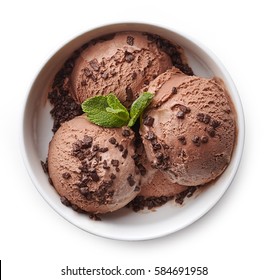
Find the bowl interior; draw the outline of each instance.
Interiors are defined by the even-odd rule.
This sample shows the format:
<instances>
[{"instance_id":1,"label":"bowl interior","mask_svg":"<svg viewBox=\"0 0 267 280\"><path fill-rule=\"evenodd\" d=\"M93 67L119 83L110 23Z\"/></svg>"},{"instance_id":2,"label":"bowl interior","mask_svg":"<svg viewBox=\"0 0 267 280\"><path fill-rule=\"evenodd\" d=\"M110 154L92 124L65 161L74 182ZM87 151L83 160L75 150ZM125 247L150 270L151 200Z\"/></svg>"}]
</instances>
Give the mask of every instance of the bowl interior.
<instances>
[{"instance_id":1,"label":"bowl interior","mask_svg":"<svg viewBox=\"0 0 267 280\"><path fill-rule=\"evenodd\" d=\"M242 154L244 138L244 121L241 103L236 89L228 73L218 59L205 47L188 37L169 29L153 25L137 23L123 23L104 26L91 30L77 37L58 50L43 67L35 79L27 97L23 114L22 137L22 152L26 167L35 186L47 202L61 215L70 222L84 230L97 235L114 239L125 240L142 240L160 237L184 228L201 217L217 203L231 183L237 170ZM219 179L197 197L188 201L181 207L172 202L153 211L134 212L125 208L105 216L101 222L92 221L85 215L79 214L61 204L58 195L48 182L47 175L43 172L40 162L46 160L49 142L53 135L51 130L53 121L50 115L51 106L47 100L47 93L54 76L71 53L85 43L92 39L106 34L126 30L143 31L157 34L183 47L189 63L195 74L204 77L211 77L216 76L223 79L231 97L237 113L238 138L230 165Z\"/></svg>"}]
</instances>

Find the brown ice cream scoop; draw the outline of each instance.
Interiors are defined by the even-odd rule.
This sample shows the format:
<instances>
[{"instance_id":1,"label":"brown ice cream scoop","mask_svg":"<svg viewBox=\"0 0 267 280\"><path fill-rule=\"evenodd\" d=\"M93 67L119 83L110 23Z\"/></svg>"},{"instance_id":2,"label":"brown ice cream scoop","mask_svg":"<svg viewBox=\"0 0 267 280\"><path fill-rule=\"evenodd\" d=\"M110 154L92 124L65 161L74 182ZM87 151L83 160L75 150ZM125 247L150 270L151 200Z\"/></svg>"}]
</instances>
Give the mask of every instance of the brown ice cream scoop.
<instances>
[{"instance_id":1,"label":"brown ice cream scoop","mask_svg":"<svg viewBox=\"0 0 267 280\"><path fill-rule=\"evenodd\" d=\"M115 93L120 100L125 106L129 107L133 101L137 98L141 88L173 65L170 56L160 49L157 43L146 35L138 32L120 32L111 36L111 35L101 40L91 42L76 61L71 77L71 83L73 91L73 96L77 103L81 103L90 97L98 95L105 95L111 92Z\"/></svg>"},{"instance_id":2,"label":"brown ice cream scoop","mask_svg":"<svg viewBox=\"0 0 267 280\"><path fill-rule=\"evenodd\" d=\"M168 177L172 182L187 186L195 186L204 184L218 177L225 169L230 161L235 142L236 132L235 116L232 104L222 82L216 78L210 79L202 78L194 76L187 76L174 68L160 75L148 86L147 90L156 94L153 101L144 114L140 129L148 159L152 167L160 170L168 175Z\"/></svg>"},{"instance_id":3,"label":"brown ice cream scoop","mask_svg":"<svg viewBox=\"0 0 267 280\"><path fill-rule=\"evenodd\" d=\"M103 213L115 211L123 207L139 193L140 189L140 175L136 173L136 169L133 157L134 153L133 140L133 132L128 128L104 128L91 123L82 115L62 124L50 142L48 156L48 167L49 175L56 190L61 197L63 202L81 210L92 213Z\"/></svg>"},{"instance_id":4,"label":"brown ice cream scoop","mask_svg":"<svg viewBox=\"0 0 267 280\"><path fill-rule=\"evenodd\" d=\"M137 166L141 165L146 171L145 175L141 177L141 190L138 196L142 196L146 198L172 197L180 193L188 188L188 186L182 186L176 183L174 183L169 179L168 175L163 172L152 167L147 157L144 149L144 145L140 145L140 148L136 150L138 155L137 162Z\"/></svg>"},{"instance_id":5,"label":"brown ice cream scoop","mask_svg":"<svg viewBox=\"0 0 267 280\"><path fill-rule=\"evenodd\" d=\"M140 140L136 146L136 152L135 159L137 167L141 170L141 176L143 168L146 172L141 177L141 192L137 195L143 197L146 199L152 199L164 197L168 198L173 197L180 193L188 188L187 186L182 186L176 183L171 182L168 177L168 175L161 171L151 167L151 165L146 155L143 144ZM138 197L137 198L136 202L138 201Z\"/></svg>"},{"instance_id":6,"label":"brown ice cream scoop","mask_svg":"<svg viewBox=\"0 0 267 280\"><path fill-rule=\"evenodd\" d=\"M139 196L143 196L147 198L152 197L163 197L161 196L168 197L172 197L184 191L189 187L187 186L183 186L176 183L171 182L168 177L168 175L163 172L159 170L157 170L153 177L152 181L149 183L142 185L141 192L137 195Z\"/></svg>"}]
</instances>

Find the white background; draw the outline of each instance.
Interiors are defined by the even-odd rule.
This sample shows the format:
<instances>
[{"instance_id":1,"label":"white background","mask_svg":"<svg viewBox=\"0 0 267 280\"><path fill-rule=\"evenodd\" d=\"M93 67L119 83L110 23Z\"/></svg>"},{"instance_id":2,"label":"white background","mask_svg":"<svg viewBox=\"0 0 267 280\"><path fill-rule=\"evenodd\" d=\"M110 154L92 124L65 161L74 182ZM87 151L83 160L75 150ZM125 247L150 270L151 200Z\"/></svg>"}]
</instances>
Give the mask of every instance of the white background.
<instances>
[{"instance_id":1,"label":"white background","mask_svg":"<svg viewBox=\"0 0 267 280\"><path fill-rule=\"evenodd\" d=\"M0 191L0 258L2 262L2 276L4 280L15 279L101 279L105 277L60 277L60 269L66 266L75 267L83 266L94 268L105 266L107 269L119 265L123 267L152 269L156 266L209 266L209 275L205 277L180 277L171 276L157 277L149 275L142 277L129 277L125 279L266 279L267 223L267 186L266 182L267 166L266 162L267 150L267 94L266 90L267 40L266 30L267 22L265 1L168 1L147 0L137 1L52 1L1 1L0 8L0 79L1 83L0 96L1 148L0 163L1 176ZM93 27L115 21L137 21L162 24L189 34L209 47L219 58L227 68L237 87L243 104L246 120L246 141L242 162L236 177L230 188L217 205L204 217L186 229L166 237L150 241L138 242L125 242L110 240L94 236L75 227L56 214L39 194L30 180L20 155L19 143L21 120L21 110L29 88L37 72L53 52L75 36ZM123 277L107 277L104 279L114 279Z\"/></svg>"}]
</instances>

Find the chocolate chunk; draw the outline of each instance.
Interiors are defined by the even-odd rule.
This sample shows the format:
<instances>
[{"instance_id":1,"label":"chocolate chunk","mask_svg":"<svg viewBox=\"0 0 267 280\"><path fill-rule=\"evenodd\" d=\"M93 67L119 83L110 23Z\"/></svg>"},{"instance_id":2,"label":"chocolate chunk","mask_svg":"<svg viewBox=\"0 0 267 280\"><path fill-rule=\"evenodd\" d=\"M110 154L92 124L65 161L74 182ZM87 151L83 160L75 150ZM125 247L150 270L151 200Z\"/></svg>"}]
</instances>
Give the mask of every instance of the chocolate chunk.
<instances>
[{"instance_id":1,"label":"chocolate chunk","mask_svg":"<svg viewBox=\"0 0 267 280\"><path fill-rule=\"evenodd\" d=\"M111 137L109 140L110 143L114 145L118 142L117 141L114 137Z\"/></svg>"},{"instance_id":2,"label":"chocolate chunk","mask_svg":"<svg viewBox=\"0 0 267 280\"><path fill-rule=\"evenodd\" d=\"M93 159L95 156L96 158L96 156L98 152L99 151L94 151L90 153L88 153L86 154L87 158L89 161Z\"/></svg>"},{"instance_id":3,"label":"chocolate chunk","mask_svg":"<svg viewBox=\"0 0 267 280\"><path fill-rule=\"evenodd\" d=\"M197 187L193 186L192 187L188 187L188 189L186 189L186 190L182 192L177 195L176 194L175 202L179 204L183 204L185 198L188 197L188 198L192 196L197 189Z\"/></svg>"},{"instance_id":4,"label":"chocolate chunk","mask_svg":"<svg viewBox=\"0 0 267 280\"><path fill-rule=\"evenodd\" d=\"M119 165L119 160L113 159L112 158L111 163L112 165L116 167L120 166Z\"/></svg>"},{"instance_id":5,"label":"chocolate chunk","mask_svg":"<svg viewBox=\"0 0 267 280\"><path fill-rule=\"evenodd\" d=\"M85 170L85 174L83 173L82 175L81 173L80 182L82 185L86 185L89 181L89 178L86 173L87 173L87 170Z\"/></svg>"},{"instance_id":6,"label":"chocolate chunk","mask_svg":"<svg viewBox=\"0 0 267 280\"><path fill-rule=\"evenodd\" d=\"M127 36L127 40L126 41L128 45L133 46L134 44L134 37L130 36Z\"/></svg>"},{"instance_id":7,"label":"chocolate chunk","mask_svg":"<svg viewBox=\"0 0 267 280\"><path fill-rule=\"evenodd\" d=\"M107 161L105 159L103 162L103 167L104 169L108 169L111 168L107 165Z\"/></svg>"},{"instance_id":8,"label":"chocolate chunk","mask_svg":"<svg viewBox=\"0 0 267 280\"><path fill-rule=\"evenodd\" d=\"M150 116L146 116L143 121L143 124L150 127L153 126L154 120L154 118Z\"/></svg>"},{"instance_id":9,"label":"chocolate chunk","mask_svg":"<svg viewBox=\"0 0 267 280\"><path fill-rule=\"evenodd\" d=\"M171 91L172 94L177 94L177 88L175 87L173 87Z\"/></svg>"},{"instance_id":10,"label":"chocolate chunk","mask_svg":"<svg viewBox=\"0 0 267 280\"><path fill-rule=\"evenodd\" d=\"M165 204L170 200L173 199L173 196L168 197L164 196L158 197L150 197L146 198L143 196L138 196L130 202L127 206L127 207L131 207L133 210L133 211L137 212L144 209L146 206L149 210L150 209L161 206Z\"/></svg>"},{"instance_id":11,"label":"chocolate chunk","mask_svg":"<svg viewBox=\"0 0 267 280\"><path fill-rule=\"evenodd\" d=\"M85 173L88 172L88 166L86 165L82 165L77 168L80 170L80 171Z\"/></svg>"},{"instance_id":12,"label":"chocolate chunk","mask_svg":"<svg viewBox=\"0 0 267 280\"><path fill-rule=\"evenodd\" d=\"M101 221L102 220L101 217L100 217L96 214L90 213L89 216L90 219L94 221Z\"/></svg>"},{"instance_id":13,"label":"chocolate chunk","mask_svg":"<svg viewBox=\"0 0 267 280\"><path fill-rule=\"evenodd\" d=\"M123 145L119 144L118 147L117 147L120 152L122 152L124 149Z\"/></svg>"},{"instance_id":14,"label":"chocolate chunk","mask_svg":"<svg viewBox=\"0 0 267 280\"><path fill-rule=\"evenodd\" d=\"M186 140L185 136L178 136L178 138L179 142L183 145L186 145Z\"/></svg>"},{"instance_id":15,"label":"chocolate chunk","mask_svg":"<svg viewBox=\"0 0 267 280\"><path fill-rule=\"evenodd\" d=\"M165 143L162 144L162 145L164 149L169 149L169 145L168 145Z\"/></svg>"},{"instance_id":16,"label":"chocolate chunk","mask_svg":"<svg viewBox=\"0 0 267 280\"><path fill-rule=\"evenodd\" d=\"M73 210L79 213L84 213L86 212L77 206L78 205L72 204L71 207Z\"/></svg>"},{"instance_id":17,"label":"chocolate chunk","mask_svg":"<svg viewBox=\"0 0 267 280\"><path fill-rule=\"evenodd\" d=\"M198 113L196 117L197 117L197 120L206 124L208 124L210 122L211 118L208 114Z\"/></svg>"},{"instance_id":18,"label":"chocolate chunk","mask_svg":"<svg viewBox=\"0 0 267 280\"><path fill-rule=\"evenodd\" d=\"M120 168L118 167L115 168L116 172L120 172Z\"/></svg>"},{"instance_id":19,"label":"chocolate chunk","mask_svg":"<svg viewBox=\"0 0 267 280\"><path fill-rule=\"evenodd\" d=\"M202 113L198 113L196 117L198 121L203 122L204 116L204 114Z\"/></svg>"},{"instance_id":20,"label":"chocolate chunk","mask_svg":"<svg viewBox=\"0 0 267 280\"><path fill-rule=\"evenodd\" d=\"M87 67L83 69L84 73L86 77L90 77L92 75L92 71L88 68Z\"/></svg>"},{"instance_id":21,"label":"chocolate chunk","mask_svg":"<svg viewBox=\"0 0 267 280\"><path fill-rule=\"evenodd\" d=\"M186 105L179 104L178 106L181 111L186 114L187 113L191 112L191 109L190 108L185 106Z\"/></svg>"},{"instance_id":22,"label":"chocolate chunk","mask_svg":"<svg viewBox=\"0 0 267 280\"><path fill-rule=\"evenodd\" d=\"M116 179L116 175L112 173L111 172L110 177L112 180Z\"/></svg>"},{"instance_id":23,"label":"chocolate chunk","mask_svg":"<svg viewBox=\"0 0 267 280\"><path fill-rule=\"evenodd\" d=\"M98 175L96 174L98 173L91 173L90 175L92 179L94 182L98 182L100 179Z\"/></svg>"},{"instance_id":24,"label":"chocolate chunk","mask_svg":"<svg viewBox=\"0 0 267 280\"><path fill-rule=\"evenodd\" d=\"M125 137L127 137L131 135L130 131L127 129L123 129L122 131L122 135Z\"/></svg>"},{"instance_id":25,"label":"chocolate chunk","mask_svg":"<svg viewBox=\"0 0 267 280\"><path fill-rule=\"evenodd\" d=\"M127 178L127 180L130 186L134 186L135 184L135 182L131 173Z\"/></svg>"},{"instance_id":26,"label":"chocolate chunk","mask_svg":"<svg viewBox=\"0 0 267 280\"><path fill-rule=\"evenodd\" d=\"M113 180L106 180L104 181L103 181L102 185L104 188L105 189L110 188L112 186L113 182Z\"/></svg>"},{"instance_id":27,"label":"chocolate chunk","mask_svg":"<svg viewBox=\"0 0 267 280\"><path fill-rule=\"evenodd\" d=\"M90 167L89 169L87 165L88 170L87 168L88 172L92 173L96 172L96 168L94 167Z\"/></svg>"},{"instance_id":28,"label":"chocolate chunk","mask_svg":"<svg viewBox=\"0 0 267 280\"><path fill-rule=\"evenodd\" d=\"M158 158L156 161L156 168L161 168L162 166L162 164L164 160L163 156L162 158Z\"/></svg>"},{"instance_id":29,"label":"chocolate chunk","mask_svg":"<svg viewBox=\"0 0 267 280\"><path fill-rule=\"evenodd\" d=\"M77 154L77 156L76 157L81 161L85 159L86 158L86 154L81 151ZM89 156L92 157L92 156L93 155Z\"/></svg>"},{"instance_id":30,"label":"chocolate chunk","mask_svg":"<svg viewBox=\"0 0 267 280\"><path fill-rule=\"evenodd\" d=\"M206 136L202 136L201 139L201 143L206 144L204 143L208 143L208 137Z\"/></svg>"},{"instance_id":31,"label":"chocolate chunk","mask_svg":"<svg viewBox=\"0 0 267 280\"><path fill-rule=\"evenodd\" d=\"M178 150L178 154L177 152L178 157L182 158L186 158L187 156L186 151L181 148L179 149Z\"/></svg>"},{"instance_id":32,"label":"chocolate chunk","mask_svg":"<svg viewBox=\"0 0 267 280\"><path fill-rule=\"evenodd\" d=\"M66 172L62 174L62 176L64 179L68 179L71 178L71 174L68 172Z\"/></svg>"},{"instance_id":33,"label":"chocolate chunk","mask_svg":"<svg viewBox=\"0 0 267 280\"><path fill-rule=\"evenodd\" d=\"M79 189L80 193L83 195L88 195L89 194L89 190L88 187L83 187Z\"/></svg>"},{"instance_id":34,"label":"chocolate chunk","mask_svg":"<svg viewBox=\"0 0 267 280\"><path fill-rule=\"evenodd\" d=\"M177 115L176 115L178 119L184 119L185 115L186 114L182 111L178 111Z\"/></svg>"},{"instance_id":35,"label":"chocolate chunk","mask_svg":"<svg viewBox=\"0 0 267 280\"><path fill-rule=\"evenodd\" d=\"M148 80L144 80L144 85L149 85L150 81Z\"/></svg>"},{"instance_id":36,"label":"chocolate chunk","mask_svg":"<svg viewBox=\"0 0 267 280\"><path fill-rule=\"evenodd\" d=\"M95 75L93 74L92 73L91 78L95 83L97 80L97 79Z\"/></svg>"},{"instance_id":37,"label":"chocolate chunk","mask_svg":"<svg viewBox=\"0 0 267 280\"><path fill-rule=\"evenodd\" d=\"M145 167L141 164L139 164L141 163L137 164L137 168L139 169L141 175L144 176L145 175L147 171Z\"/></svg>"},{"instance_id":38,"label":"chocolate chunk","mask_svg":"<svg viewBox=\"0 0 267 280\"><path fill-rule=\"evenodd\" d=\"M101 147L103 148L99 148L99 152L100 152L104 153L108 151L108 148L106 147Z\"/></svg>"},{"instance_id":39,"label":"chocolate chunk","mask_svg":"<svg viewBox=\"0 0 267 280\"><path fill-rule=\"evenodd\" d=\"M156 135L151 131L148 131L146 135L145 136L146 139L148 140L152 140L156 139Z\"/></svg>"},{"instance_id":40,"label":"chocolate chunk","mask_svg":"<svg viewBox=\"0 0 267 280\"><path fill-rule=\"evenodd\" d=\"M125 158L126 158L128 154L128 150L127 149L124 149L123 153L122 151L122 157Z\"/></svg>"},{"instance_id":41,"label":"chocolate chunk","mask_svg":"<svg viewBox=\"0 0 267 280\"><path fill-rule=\"evenodd\" d=\"M203 123L208 124L210 122L211 118L208 114L204 114Z\"/></svg>"},{"instance_id":42,"label":"chocolate chunk","mask_svg":"<svg viewBox=\"0 0 267 280\"><path fill-rule=\"evenodd\" d=\"M97 60L96 58L92 60L89 62L89 63L92 68L96 71L99 71L100 67L100 65Z\"/></svg>"},{"instance_id":43,"label":"chocolate chunk","mask_svg":"<svg viewBox=\"0 0 267 280\"><path fill-rule=\"evenodd\" d=\"M163 153L159 152L158 151L155 155L156 158L159 159L163 159Z\"/></svg>"},{"instance_id":44,"label":"chocolate chunk","mask_svg":"<svg viewBox=\"0 0 267 280\"><path fill-rule=\"evenodd\" d=\"M82 148L90 148L93 142L93 138L91 136L85 135L84 136L82 143Z\"/></svg>"},{"instance_id":45,"label":"chocolate chunk","mask_svg":"<svg viewBox=\"0 0 267 280\"><path fill-rule=\"evenodd\" d=\"M109 76L107 71L105 71L105 72L101 74L101 76L105 81L108 77Z\"/></svg>"},{"instance_id":46,"label":"chocolate chunk","mask_svg":"<svg viewBox=\"0 0 267 280\"><path fill-rule=\"evenodd\" d=\"M86 80L82 80L81 83L82 88L83 87L88 85L87 84Z\"/></svg>"},{"instance_id":47,"label":"chocolate chunk","mask_svg":"<svg viewBox=\"0 0 267 280\"><path fill-rule=\"evenodd\" d=\"M131 80L135 80L137 76L137 72L136 74L135 70L132 74L131 78L133 79Z\"/></svg>"},{"instance_id":48,"label":"chocolate chunk","mask_svg":"<svg viewBox=\"0 0 267 280\"><path fill-rule=\"evenodd\" d=\"M71 57L65 61L64 66L66 69L68 73L69 74L72 70L75 64L74 62L74 58L72 57Z\"/></svg>"},{"instance_id":49,"label":"chocolate chunk","mask_svg":"<svg viewBox=\"0 0 267 280\"><path fill-rule=\"evenodd\" d=\"M192 142L198 147L200 146L201 142L201 140L199 136L195 136L192 138Z\"/></svg>"},{"instance_id":50,"label":"chocolate chunk","mask_svg":"<svg viewBox=\"0 0 267 280\"><path fill-rule=\"evenodd\" d=\"M126 92L126 101L132 101L133 99L133 92L130 86L127 86L125 90Z\"/></svg>"},{"instance_id":51,"label":"chocolate chunk","mask_svg":"<svg viewBox=\"0 0 267 280\"><path fill-rule=\"evenodd\" d=\"M46 162L41 161L41 165L43 169L44 173L48 174L48 168L47 159Z\"/></svg>"},{"instance_id":52,"label":"chocolate chunk","mask_svg":"<svg viewBox=\"0 0 267 280\"><path fill-rule=\"evenodd\" d=\"M77 140L76 142L72 144L72 149L74 153L79 152L82 147L83 143L81 140Z\"/></svg>"},{"instance_id":53,"label":"chocolate chunk","mask_svg":"<svg viewBox=\"0 0 267 280\"><path fill-rule=\"evenodd\" d=\"M149 60L147 64L147 67L151 67L153 63L152 64L152 60ZM149 84L149 81L148 82Z\"/></svg>"},{"instance_id":54,"label":"chocolate chunk","mask_svg":"<svg viewBox=\"0 0 267 280\"><path fill-rule=\"evenodd\" d=\"M92 173L91 171L90 176L94 182L98 182L100 179L96 171L93 172Z\"/></svg>"},{"instance_id":55,"label":"chocolate chunk","mask_svg":"<svg viewBox=\"0 0 267 280\"><path fill-rule=\"evenodd\" d=\"M133 61L135 57L134 56L133 54L126 51L125 54L125 58L126 62L130 63L131 62Z\"/></svg>"},{"instance_id":56,"label":"chocolate chunk","mask_svg":"<svg viewBox=\"0 0 267 280\"><path fill-rule=\"evenodd\" d=\"M93 192L88 192L86 195L86 199L88 200L92 200L93 196Z\"/></svg>"},{"instance_id":57,"label":"chocolate chunk","mask_svg":"<svg viewBox=\"0 0 267 280\"><path fill-rule=\"evenodd\" d=\"M144 33L144 35L146 35L148 41L155 42L157 37L159 37L157 35L148 33Z\"/></svg>"},{"instance_id":58,"label":"chocolate chunk","mask_svg":"<svg viewBox=\"0 0 267 280\"><path fill-rule=\"evenodd\" d=\"M220 122L216 120L211 120L210 123L211 126L215 129L220 126Z\"/></svg>"},{"instance_id":59,"label":"chocolate chunk","mask_svg":"<svg viewBox=\"0 0 267 280\"><path fill-rule=\"evenodd\" d=\"M66 206L68 207L72 205L71 204L67 198L63 196L61 196L60 199L61 203Z\"/></svg>"},{"instance_id":60,"label":"chocolate chunk","mask_svg":"<svg viewBox=\"0 0 267 280\"><path fill-rule=\"evenodd\" d=\"M153 150L157 150L161 149L161 145L160 144L156 142L157 143L154 143L152 144Z\"/></svg>"},{"instance_id":61,"label":"chocolate chunk","mask_svg":"<svg viewBox=\"0 0 267 280\"><path fill-rule=\"evenodd\" d=\"M94 151L98 151L99 149L99 145L97 144L93 146L92 149Z\"/></svg>"},{"instance_id":62,"label":"chocolate chunk","mask_svg":"<svg viewBox=\"0 0 267 280\"><path fill-rule=\"evenodd\" d=\"M210 127L211 128L207 128L206 130L210 137L215 137L216 133L215 129Z\"/></svg>"}]
</instances>

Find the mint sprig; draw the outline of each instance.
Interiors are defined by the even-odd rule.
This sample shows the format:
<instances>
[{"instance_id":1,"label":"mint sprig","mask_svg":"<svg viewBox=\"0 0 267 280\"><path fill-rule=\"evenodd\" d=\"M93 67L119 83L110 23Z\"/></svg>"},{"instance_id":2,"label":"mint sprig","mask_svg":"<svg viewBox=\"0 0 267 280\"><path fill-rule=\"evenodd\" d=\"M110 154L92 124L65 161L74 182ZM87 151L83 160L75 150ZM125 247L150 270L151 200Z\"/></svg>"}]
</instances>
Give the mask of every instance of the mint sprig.
<instances>
[{"instance_id":1,"label":"mint sprig","mask_svg":"<svg viewBox=\"0 0 267 280\"><path fill-rule=\"evenodd\" d=\"M130 127L133 126L144 110L149 104L153 98L153 94L146 92L139 96L133 103L130 109L130 115L127 109L123 106L119 100L115 95L111 93L105 96L97 96L90 98L86 100L82 103L82 109L84 113L86 113L87 117L91 122L104 127L121 127L127 125Z\"/></svg>"},{"instance_id":2,"label":"mint sprig","mask_svg":"<svg viewBox=\"0 0 267 280\"><path fill-rule=\"evenodd\" d=\"M114 98L108 98L108 96L96 96L88 99L82 103L82 109L86 114L88 119L92 122L98 125L106 127L121 127L127 124L129 119L129 114L126 108L121 108L117 105L116 101L112 100Z\"/></svg>"}]
</instances>

